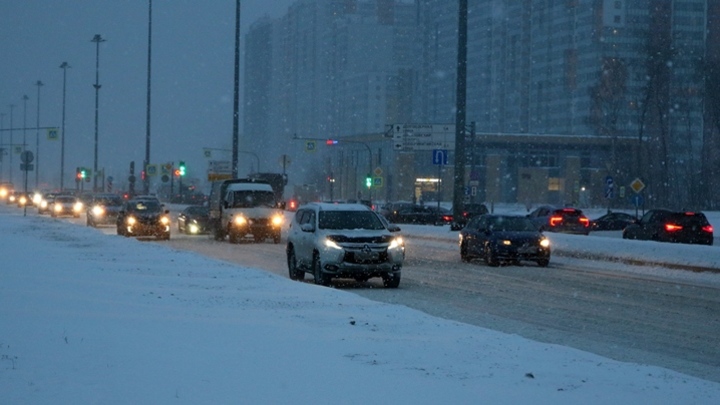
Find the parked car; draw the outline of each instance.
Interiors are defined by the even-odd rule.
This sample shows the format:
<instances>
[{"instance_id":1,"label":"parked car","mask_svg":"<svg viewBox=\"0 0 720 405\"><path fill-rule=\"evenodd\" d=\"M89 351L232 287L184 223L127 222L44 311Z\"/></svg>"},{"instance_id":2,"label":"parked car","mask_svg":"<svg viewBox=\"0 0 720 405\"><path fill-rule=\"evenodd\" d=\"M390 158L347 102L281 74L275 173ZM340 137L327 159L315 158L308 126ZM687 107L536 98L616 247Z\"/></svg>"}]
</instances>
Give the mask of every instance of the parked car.
<instances>
[{"instance_id":1,"label":"parked car","mask_svg":"<svg viewBox=\"0 0 720 405\"><path fill-rule=\"evenodd\" d=\"M484 204L480 203L467 203L469 204L464 204L461 210L461 216L457 220L453 220L451 224L451 230L459 230L463 228L468 222L472 218L476 216L488 214L489 212L488 208Z\"/></svg>"},{"instance_id":2,"label":"parked car","mask_svg":"<svg viewBox=\"0 0 720 405\"><path fill-rule=\"evenodd\" d=\"M124 207L119 213L116 222L117 234L128 237L133 236L153 236L161 240L170 240L170 223L169 211L164 209L164 205L153 199L131 199L126 202Z\"/></svg>"},{"instance_id":3,"label":"parked car","mask_svg":"<svg viewBox=\"0 0 720 405\"><path fill-rule=\"evenodd\" d=\"M328 285L333 278L353 278L358 281L363 282L374 277L381 277L385 286L389 288L397 288L400 282L404 256L404 245L401 237L390 232L378 215L365 205L359 204L342 204L312 203L300 207L296 213L289 229L286 249L289 277L294 280L303 280L306 271L314 276L316 285Z\"/></svg>"},{"instance_id":4,"label":"parked car","mask_svg":"<svg viewBox=\"0 0 720 405\"><path fill-rule=\"evenodd\" d=\"M52 203L49 207L51 217L71 216L78 219L83 209L83 204L78 198L72 195L56 195L54 198Z\"/></svg>"},{"instance_id":5,"label":"parked car","mask_svg":"<svg viewBox=\"0 0 720 405\"><path fill-rule=\"evenodd\" d=\"M209 207L193 205L185 208L178 216L177 222L178 226L178 231L188 234L200 234L209 232Z\"/></svg>"},{"instance_id":6,"label":"parked car","mask_svg":"<svg viewBox=\"0 0 720 405\"><path fill-rule=\"evenodd\" d=\"M541 231L561 232L588 235L590 231L590 222L580 209L568 207L540 206L529 214L528 216L538 228Z\"/></svg>"},{"instance_id":7,"label":"parked car","mask_svg":"<svg viewBox=\"0 0 720 405\"><path fill-rule=\"evenodd\" d=\"M637 223L638 219L634 216L630 214L619 212L608 212L608 213L596 219L591 220L590 227L592 231L600 231L623 230L629 225Z\"/></svg>"},{"instance_id":8,"label":"parked car","mask_svg":"<svg viewBox=\"0 0 720 405\"><path fill-rule=\"evenodd\" d=\"M399 211L415 205L414 203L407 201L398 201L396 202L390 202L385 204L380 208L379 212L387 219L392 223L398 223L397 219Z\"/></svg>"},{"instance_id":9,"label":"parked car","mask_svg":"<svg viewBox=\"0 0 720 405\"><path fill-rule=\"evenodd\" d=\"M713 228L703 213L699 212L680 212L663 209L653 209L646 212L640 220L635 224L629 225L623 230L623 239L632 239L649 240L665 242L713 245Z\"/></svg>"},{"instance_id":10,"label":"parked car","mask_svg":"<svg viewBox=\"0 0 720 405\"><path fill-rule=\"evenodd\" d=\"M400 204L392 205L392 209L385 217L392 223L418 224L422 225L433 224L431 225L444 223L443 215L446 215L445 219L449 219L449 211L442 209L438 211L437 206L404 203Z\"/></svg>"},{"instance_id":11,"label":"parked car","mask_svg":"<svg viewBox=\"0 0 720 405\"><path fill-rule=\"evenodd\" d=\"M116 194L106 193L108 194L95 194L89 201L86 212L86 225L88 226L97 227L101 225L111 225L116 224L119 213L122 209L124 204L122 197Z\"/></svg>"},{"instance_id":12,"label":"parked car","mask_svg":"<svg viewBox=\"0 0 720 405\"><path fill-rule=\"evenodd\" d=\"M483 258L489 266L497 266L503 262L517 263L522 260L535 262L542 267L548 266L551 254L550 247L550 242L538 229L529 218L522 216L500 215L483 215L473 217L461 231L459 237L460 252L461 260L468 261L474 258Z\"/></svg>"}]
</instances>

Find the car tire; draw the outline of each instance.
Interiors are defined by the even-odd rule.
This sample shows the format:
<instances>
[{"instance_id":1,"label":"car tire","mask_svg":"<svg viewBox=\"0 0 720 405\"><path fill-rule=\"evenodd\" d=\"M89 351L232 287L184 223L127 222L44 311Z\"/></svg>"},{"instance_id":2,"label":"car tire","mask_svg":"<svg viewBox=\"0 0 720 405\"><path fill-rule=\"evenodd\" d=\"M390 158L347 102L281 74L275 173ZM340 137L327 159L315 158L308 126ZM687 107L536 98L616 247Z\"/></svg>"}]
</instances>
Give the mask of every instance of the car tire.
<instances>
[{"instance_id":1,"label":"car tire","mask_svg":"<svg viewBox=\"0 0 720 405\"><path fill-rule=\"evenodd\" d=\"M549 263L549 258L545 258L541 259L538 259L537 262L538 266L541 267L548 267Z\"/></svg>"},{"instance_id":2,"label":"car tire","mask_svg":"<svg viewBox=\"0 0 720 405\"><path fill-rule=\"evenodd\" d=\"M464 262L470 262L471 258L469 254L468 253L468 249L467 242L463 242L460 246L460 253L461 261Z\"/></svg>"},{"instance_id":3,"label":"car tire","mask_svg":"<svg viewBox=\"0 0 720 405\"><path fill-rule=\"evenodd\" d=\"M281 235L278 231L278 233L273 235L273 243L275 244L279 244L281 241Z\"/></svg>"},{"instance_id":4,"label":"car tire","mask_svg":"<svg viewBox=\"0 0 720 405\"><path fill-rule=\"evenodd\" d=\"M288 250L287 255L288 273L291 280L301 281L304 280L305 272L297 267L297 259L294 250L291 246Z\"/></svg>"},{"instance_id":5,"label":"car tire","mask_svg":"<svg viewBox=\"0 0 720 405\"><path fill-rule=\"evenodd\" d=\"M238 237L237 233L233 232L232 230L228 230L228 236L229 242L230 244L234 244L238 243Z\"/></svg>"},{"instance_id":6,"label":"car tire","mask_svg":"<svg viewBox=\"0 0 720 405\"><path fill-rule=\"evenodd\" d=\"M499 262L495 256L493 251L491 250L493 249L486 245L484 258L487 265L493 267L497 267L499 264Z\"/></svg>"},{"instance_id":7,"label":"car tire","mask_svg":"<svg viewBox=\"0 0 720 405\"><path fill-rule=\"evenodd\" d=\"M223 241L225 238L225 234L222 228L218 226L217 225L214 229L213 234L215 240L218 241Z\"/></svg>"},{"instance_id":8,"label":"car tire","mask_svg":"<svg viewBox=\"0 0 720 405\"><path fill-rule=\"evenodd\" d=\"M401 274L399 273L390 273L382 276L384 288L398 288L400 283L401 278Z\"/></svg>"},{"instance_id":9,"label":"car tire","mask_svg":"<svg viewBox=\"0 0 720 405\"><path fill-rule=\"evenodd\" d=\"M316 252L313 256L312 266L313 270L314 280L316 285L327 286L330 284L330 277L325 274L322 270L322 266L321 262L317 253Z\"/></svg>"}]
</instances>

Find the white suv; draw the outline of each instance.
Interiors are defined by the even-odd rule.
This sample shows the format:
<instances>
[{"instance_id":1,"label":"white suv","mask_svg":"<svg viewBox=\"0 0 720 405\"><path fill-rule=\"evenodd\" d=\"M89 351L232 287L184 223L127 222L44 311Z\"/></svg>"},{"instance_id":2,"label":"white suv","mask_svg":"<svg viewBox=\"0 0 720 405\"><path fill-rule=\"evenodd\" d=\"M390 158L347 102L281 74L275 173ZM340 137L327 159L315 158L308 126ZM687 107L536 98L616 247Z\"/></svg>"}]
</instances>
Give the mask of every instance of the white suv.
<instances>
[{"instance_id":1,"label":"white suv","mask_svg":"<svg viewBox=\"0 0 720 405\"><path fill-rule=\"evenodd\" d=\"M286 250L289 274L292 280L303 280L306 271L314 276L316 285L328 285L332 278L353 278L362 283L373 277L382 277L385 287L394 288L399 287L404 256L404 244L401 237L393 235L377 214L365 205L354 204L312 203L300 207L290 225Z\"/></svg>"}]
</instances>

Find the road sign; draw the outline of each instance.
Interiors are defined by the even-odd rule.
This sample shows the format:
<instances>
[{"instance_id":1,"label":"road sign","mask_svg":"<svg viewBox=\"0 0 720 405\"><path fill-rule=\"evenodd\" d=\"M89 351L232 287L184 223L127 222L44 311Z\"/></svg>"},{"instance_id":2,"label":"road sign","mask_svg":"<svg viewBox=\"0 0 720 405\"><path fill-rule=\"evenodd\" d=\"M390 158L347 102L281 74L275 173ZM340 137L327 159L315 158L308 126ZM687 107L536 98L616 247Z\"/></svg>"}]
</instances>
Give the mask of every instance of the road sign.
<instances>
[{"instance_id":1,"label":"road sign","mask_svg":"<svg viewBox=\"0 0 720 405\"><path fill-rule=\"evenodd\" d=\"M150 176L154 176L158 174L157 165L155 164L148 164L146 167L146 175Z\"/></svg>"},{"instance_id":2,"label":"road sign","mask_svg":"<svg viewBox=\"0 0 720 405\"><path fill-rule=\"evenodd\" d=\"M47 131L47 139L50 140L55 140L59 139L59 132L57 128L48 128Z\"/></svg>"},{"instance_id":3,"label":"road sign","mask_svg":"<svg viewBox=\"0 0 720 405\"><path fill-rule=\"evenodd\" d=\"M642 195L640 194L636 194L631 197L631 199L633 204L636 208L642 206L644 201L644 199Z\"/></svg>"},{"instance_id":4,"label":"road sign","mask_svg":"<svg viewBox=\"0 0 720 405\"><path fill-rule=\"evenodd\" d=\"M374 177L373 180L373 187L382 187L383 185L383 177Z\"/></svg>"},{"instance_id":5,"label":"road sign","mask_svg":"<svg viewBox=\"0 0 720 405\"><path fill-rule=\"evenodd\" d=\"M393 127L393 148L396 150L408 151L423 150L446 149L455 149L455 124L395 124Z\"/></svg>"},{"instance_id":6,"label":"road sign","mask_svg":"<svg viewBox=\"0 0 720 405\"><path fill-rule=\"evenodd\" d=\"M21 154L23 151L23 147L21 146L14 146L13 149L14 153L17 154Z\"/></svg>"},{"instance_id":7,"label":"road sign","mask_svg":"<svg viewBox=\"0 0 720 405\"><path fill-rule=\"evenodd\" d=\"M375 175L376 176L381 176L383 172L383 171L379 166L375 168L373 172Z\"/></svg>"},{"instance_id":8,"label":"road sign","mask_svg":"<svg viewBox=\"0 0 720 405\"><path fill-rule=\"evenodd\" d=\"M317 148L315 147L317 146L316 141L315 141L310 140L305 142L305 151L308 152L315 152Z\"/></svg>"},{"instance_id":9,"label":"road sign","mask_svg":"<svg viewBox=\"0 0 720 405\"><path fill-rule=\"evenodd\" d=\"M23 171L32 171L34 170L34 166L33 164L29 164L21 163L20 166L20 170Z\"/></svg>"},{"instance_id":10,"label":"road sign","mask_svg":"<svg viewBox=\"0 0 720 405\"><path fill-rule=\"evenodd\" d=\"M637 178L631 182L630 186L635 193L640 193L645 187L645 185L640 178Z\"/></svg>"},{"instance_id":11,"label":"road sign","mask_svg":"<svg viewBox=\"0 0 720 405\"><path fill-rule=\"evenodd\" d=\"M34 154L30 151L23 151L21 154L20 158L22 163L29 163L33 162L34 158Z\"/></svg>"},{"instance_id":12,"label":"road sign","mask_svg":"<svg viewBox=\"0 0 720 405\"><path fill-rule=\"evenodd\" d=\"M447 165L448 163L448 150L444 149L434 149L433 152L433 164L436 165Z\"/></svg>"},{"instance_id":13,"label":"road sign","mask_svg":"<svg viewBox=\"0 0 720 405\"><path fill-rule=\"evenodd\" d=\"M228 174L232 173L232 167L230 161L208 161L208 173L221 174Z\"/></svg>"},{"instance_id":14,"label":"road sign","mask_svg":"<svg viewBox=\"0 0 720 405\"><path fill-rule=\"evenodd\" d=\"M212 153L211 149L203 149L204 157L207 158L211 158L212 154Z\"/></svg>"}]
</instances>

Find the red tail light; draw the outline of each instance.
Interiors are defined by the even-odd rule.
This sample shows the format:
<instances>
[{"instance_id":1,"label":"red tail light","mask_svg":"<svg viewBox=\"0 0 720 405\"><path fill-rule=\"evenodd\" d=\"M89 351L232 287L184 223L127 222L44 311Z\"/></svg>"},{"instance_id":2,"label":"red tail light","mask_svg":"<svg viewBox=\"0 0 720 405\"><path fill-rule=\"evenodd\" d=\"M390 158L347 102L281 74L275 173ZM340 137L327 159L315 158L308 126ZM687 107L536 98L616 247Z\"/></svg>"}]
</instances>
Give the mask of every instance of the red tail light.
<instances>
[{"instance_id":1,"label":"red tail light","mask_svg":"<svg viewBox=\"0 0 720 405\"><path fill-rule=\"evenodd\" d=\"M443 215L442 217L443 221L450 222L448 221L452 221L453 217L450 215Z\"/></svg>"},{"instance_id":2,"label":"red tail light","mask_svg":"<svg viewBox=\"0 0 720 405\"><path fill-rule=\"evenodd\" d=\"M579 220L585 227L589 227L590 223L589 219L585 217L581 217Z\"/></svg>"},{"instance_id":3,"label":"red tail light","mask_svg":"<svg viewBox=\"0 0 720 405\"><path fill-rule=\"evenodd\" d=\"M713 229L712 225L707 225L702 227L702 231L710 233L713 233Z\"/></svg>"},{"instance_id":4,"label":"red tail light","mask_svg":"<svg viewBox=\"0 0 720 405\"><path fill-rule=\"evenodd\" d=\"M554 216L549 219L550 225L551 226L555 226L561 223L563 219L561 216Z\"/></svg>"},{"instance_id":5,"label":"red tail light","mask_svg":"<svg viewBox=\"0 0 720 405\"><path fill-rule=\"evenodd\" d=\"M669 232L673 232L682 230L683 228L682 226L674 224L668 223L666 224L665 225L665 230Z\"/></svg>"}]
</instances>

